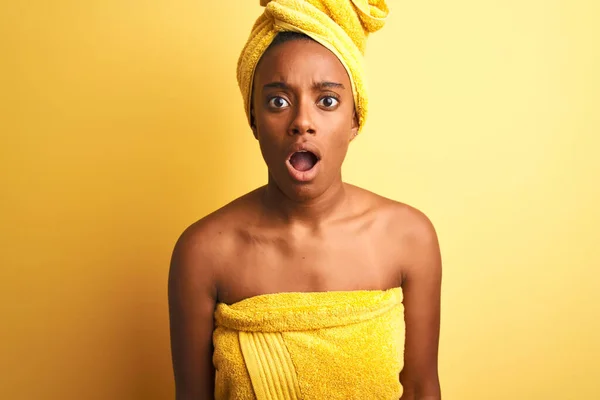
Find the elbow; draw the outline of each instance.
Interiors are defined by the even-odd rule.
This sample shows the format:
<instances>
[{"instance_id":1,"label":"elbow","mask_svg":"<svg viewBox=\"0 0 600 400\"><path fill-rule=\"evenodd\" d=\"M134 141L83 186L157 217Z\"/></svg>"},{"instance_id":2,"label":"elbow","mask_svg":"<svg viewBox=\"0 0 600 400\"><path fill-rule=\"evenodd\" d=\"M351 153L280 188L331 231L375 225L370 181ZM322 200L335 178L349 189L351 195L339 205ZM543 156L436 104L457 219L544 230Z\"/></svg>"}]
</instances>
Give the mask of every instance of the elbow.
<instances>
[{"instance_id":1,"label":"elbow","mask_svg":"<svg viewBox=\"0 0 600 400\"><path fill-rule=\"evenodd\" d=\"M401 374L400 379L403 389L403 394L400 400L441 400L441 388L437 374L433 374L429 376L415 377L406 376Z\"/></svg>"},{"instance_id":2,"label":"elbow","mask_svg":"<svg viewBox=\"0 0 600 400\"><path fill-rule=\"evenodd\" d=\"M402 396L399 400L441 400L441 392L438 388L437 390L433 389L429 389L421 390L418 388L414 387L412 388L408 388L404 390Z\"/></svg>"}]
</instances>

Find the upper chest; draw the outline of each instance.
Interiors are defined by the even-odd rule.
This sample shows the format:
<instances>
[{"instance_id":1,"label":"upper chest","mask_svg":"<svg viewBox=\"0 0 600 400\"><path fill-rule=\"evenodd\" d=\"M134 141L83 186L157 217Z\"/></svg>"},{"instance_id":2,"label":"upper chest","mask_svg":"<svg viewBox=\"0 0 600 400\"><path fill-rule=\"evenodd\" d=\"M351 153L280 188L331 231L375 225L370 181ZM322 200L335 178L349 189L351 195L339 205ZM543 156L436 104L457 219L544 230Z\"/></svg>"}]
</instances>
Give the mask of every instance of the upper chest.
<instances>
[{"instance_id":1,"label":"upper chest","mask_svg":"<svg viewBox=\"0 0 600 400\"><path fill-rule=\"evenodd\" d=\"M225 265L221 281L220 289L223 301L232 303L248 297L260 294L285 291L301 291L305 292L335 290L384 289L400 285L402 258L399 245L395 245L394 237L375 224L347 225L319 231L299 230L271 230L247 229L239 234L239 238Z\"/></svg>"}]
</instances>

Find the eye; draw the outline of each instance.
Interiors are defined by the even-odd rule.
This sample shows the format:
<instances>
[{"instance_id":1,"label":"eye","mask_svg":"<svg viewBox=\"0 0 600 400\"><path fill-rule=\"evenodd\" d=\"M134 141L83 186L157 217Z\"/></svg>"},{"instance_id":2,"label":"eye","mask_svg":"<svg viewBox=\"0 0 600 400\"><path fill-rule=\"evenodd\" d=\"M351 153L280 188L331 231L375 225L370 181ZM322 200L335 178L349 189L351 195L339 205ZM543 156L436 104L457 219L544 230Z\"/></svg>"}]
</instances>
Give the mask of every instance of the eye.
<instances>
[{"instance_id":1,"label":"eye","mask_svg":"<svg viewBox=\"0 0 600 400\"><path fill-rule=\"evenodd\" d=\"M283 98L278 96L276 97L274 97L269 100L269 106L273 107L274 108L282 108L288 106L289 106L289 102Z\"/></svg>"},{"instance_id":2,"label":"eye","mask_svg":"<svg viewBox=\"0 0 600 400\"><path fill-rule=\"evenodd\" d=\"M339 102L339 101L336 97L332 96L324 96L318 103L326 108L332 108L336 106Z\"/></svg>"}]
</instances>

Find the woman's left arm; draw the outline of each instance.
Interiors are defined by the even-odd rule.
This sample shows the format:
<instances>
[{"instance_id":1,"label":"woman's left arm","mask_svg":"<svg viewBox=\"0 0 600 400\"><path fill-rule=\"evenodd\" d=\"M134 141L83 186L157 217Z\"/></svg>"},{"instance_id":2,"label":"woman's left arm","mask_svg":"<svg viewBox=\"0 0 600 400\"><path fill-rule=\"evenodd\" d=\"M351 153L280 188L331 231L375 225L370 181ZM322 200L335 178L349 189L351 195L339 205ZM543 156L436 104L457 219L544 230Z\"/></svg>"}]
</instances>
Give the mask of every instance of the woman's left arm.
<instances>
[{"instance_id":1,"label":"woman's left arm","mask_svg":"<svg viewBox=\"0 0 600 400\"><path fill-rule=\"evenodd\" d=\"M408 259L402 270L405 317L405 344L404 367L399 377L404 389L403 395L400 400L441 400L441 392L438 371L438 355L440 324L440 306L442 271L440 250L436 231L430 220L422 213L416 210L412 213L409 233L403 241Z\"/></svg>"}]
</instances>

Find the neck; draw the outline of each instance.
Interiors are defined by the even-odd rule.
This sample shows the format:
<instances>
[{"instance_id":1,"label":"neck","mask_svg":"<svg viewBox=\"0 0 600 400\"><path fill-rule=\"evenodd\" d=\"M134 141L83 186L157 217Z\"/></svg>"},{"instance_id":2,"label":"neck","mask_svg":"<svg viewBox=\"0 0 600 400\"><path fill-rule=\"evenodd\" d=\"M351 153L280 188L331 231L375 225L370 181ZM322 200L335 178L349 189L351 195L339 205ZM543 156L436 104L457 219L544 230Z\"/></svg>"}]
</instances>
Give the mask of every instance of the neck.
<instances>
[{"instance_id":1,"label":"neck","mask_svg":"<svg viewBox=\"0 0 600 400\"><path fill-rule=\"evenodd\" d=\"M263 192L263 203L267 207L268 211L286 223L317 226L329 220L338 218L344 208L343 206L348 200L346 188L340 177L328 188L320 195L314 198L306 199L293 199L286 195L279 187L270 175L269 180Z\"/></svg>"}]
</instances>

